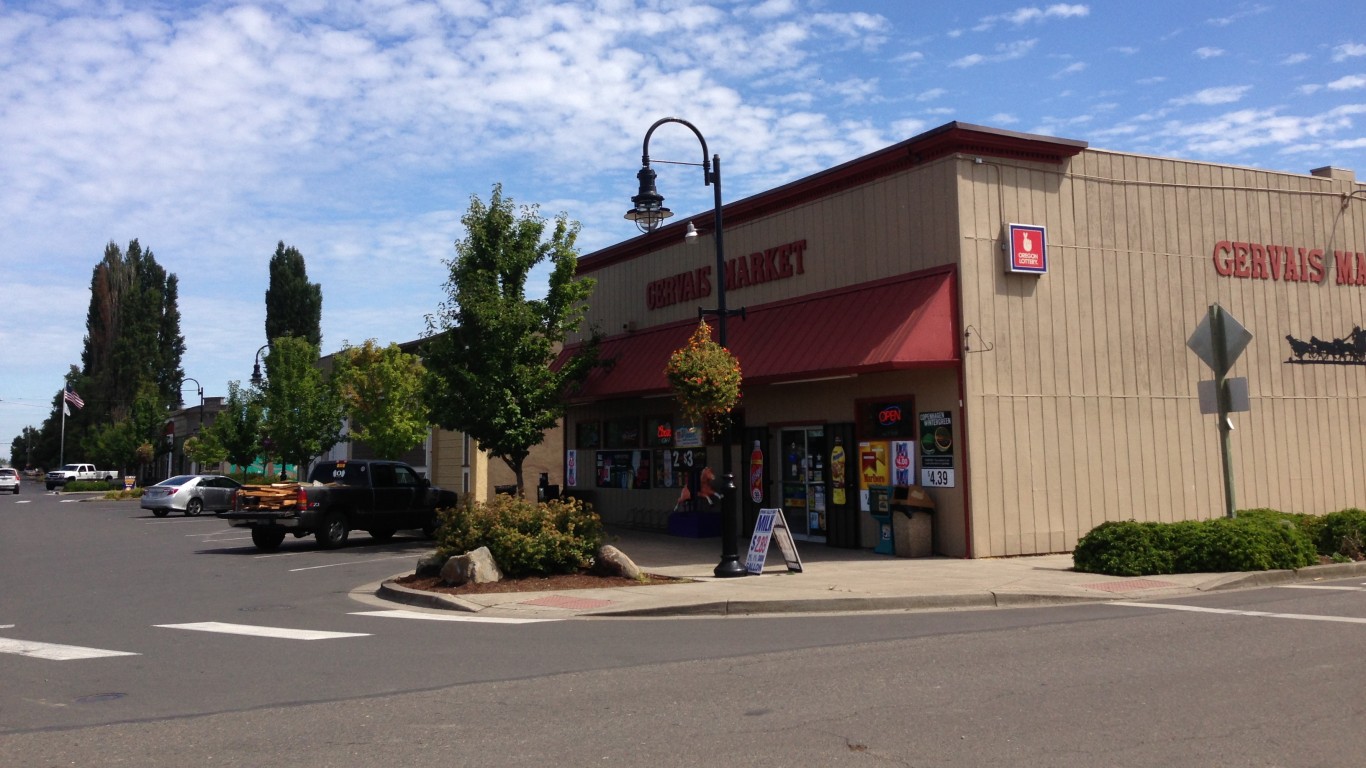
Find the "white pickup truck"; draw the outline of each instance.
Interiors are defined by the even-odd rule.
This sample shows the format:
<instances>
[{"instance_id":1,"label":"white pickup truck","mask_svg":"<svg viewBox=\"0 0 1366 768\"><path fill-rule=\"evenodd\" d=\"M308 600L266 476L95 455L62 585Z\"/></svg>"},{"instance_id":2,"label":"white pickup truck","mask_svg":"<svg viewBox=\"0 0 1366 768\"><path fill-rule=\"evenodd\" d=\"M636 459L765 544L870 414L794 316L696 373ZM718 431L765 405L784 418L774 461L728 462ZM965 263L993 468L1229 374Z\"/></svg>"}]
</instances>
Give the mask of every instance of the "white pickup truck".
<instances>
[{"instance_id":1,"label":"white pickup truck","mask_svg":"<svg viewBox=\"0 0 1366 768\"><path fill-rule=\"evenodd\" d=\"M68 482L81 481L113 481L118 479L118 472L113 470L102 471L97 469L94 464L75 463L64 465L62 468L48 472L45 478L45 488L50 491L65 486Z\"/></svg>"}]
</instances>

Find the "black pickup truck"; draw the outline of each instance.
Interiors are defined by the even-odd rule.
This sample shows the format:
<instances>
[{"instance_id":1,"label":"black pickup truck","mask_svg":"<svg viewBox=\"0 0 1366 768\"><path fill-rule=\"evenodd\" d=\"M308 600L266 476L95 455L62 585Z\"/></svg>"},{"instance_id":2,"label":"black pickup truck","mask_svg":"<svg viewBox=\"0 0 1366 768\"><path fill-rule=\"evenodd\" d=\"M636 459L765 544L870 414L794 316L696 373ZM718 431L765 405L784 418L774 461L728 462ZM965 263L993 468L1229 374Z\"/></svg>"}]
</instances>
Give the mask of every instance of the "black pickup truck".
<instances>
[{"instance_id":1,"label":"black pickup truck","mask_svg":"<svg viewBox=\"0 0 1366 768\"><path fill-rule=\"evenodd\" d=\"M254 544L262 551L276 551L288 533L296 537L315 535L321 548L341 547L353 529L366 531L377 541L389 540L398 530L421 529L430 536L437 526L437 510L457 505L457 494L436 487L409 466L400 462L371 460L342 460L319 463L313 467L308 482L244 485L235 492L230 509L216 514L232 526L250 528Z\"/></svg>"}]
</instances>

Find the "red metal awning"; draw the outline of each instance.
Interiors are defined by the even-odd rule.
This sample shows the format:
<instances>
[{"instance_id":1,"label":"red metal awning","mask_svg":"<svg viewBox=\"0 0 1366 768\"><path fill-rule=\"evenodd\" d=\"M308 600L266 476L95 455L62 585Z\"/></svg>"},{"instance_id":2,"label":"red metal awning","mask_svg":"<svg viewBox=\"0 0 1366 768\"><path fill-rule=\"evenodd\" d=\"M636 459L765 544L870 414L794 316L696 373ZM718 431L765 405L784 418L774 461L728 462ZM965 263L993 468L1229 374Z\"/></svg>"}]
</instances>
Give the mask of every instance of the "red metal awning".
<instances>
[{"instance_id":1,"label":"red metal awning","mask_svg":"<svg viewBox=\"0 0 1366 768\"><path fill-rule=\"evenodd\" d=\"M728 346L739 360L746 385L770 383L862 373L957 365L960 349L954 318L953 271L938 271L894 278L746 309L746 318L732 317L728 322ZM599 358L610 363L592 372L581 390L570 395L573 402L661 394L670 390L664 373L670 354L687 343L698 321L688 320L603 339Z\"/></svg>"}]
</instances>

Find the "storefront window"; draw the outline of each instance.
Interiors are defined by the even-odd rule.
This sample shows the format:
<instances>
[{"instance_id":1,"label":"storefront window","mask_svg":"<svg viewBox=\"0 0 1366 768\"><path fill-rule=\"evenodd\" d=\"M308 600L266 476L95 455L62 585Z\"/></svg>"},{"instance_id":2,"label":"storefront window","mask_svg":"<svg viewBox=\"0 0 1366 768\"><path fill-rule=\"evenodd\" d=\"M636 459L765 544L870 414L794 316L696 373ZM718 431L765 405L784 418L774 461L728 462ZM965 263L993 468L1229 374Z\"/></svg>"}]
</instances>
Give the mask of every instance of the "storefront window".
<instances>
[{"instance_id":1,"label":"storefront window","mask_svg":"<svg viewBox=\"0 0 1366 768\"><path fill-rule=\"evenodd\" d=\"M858 423L857 428L861 439L877 440L882 439L914 439L916 435L916 423L913 396L906 395L857 401Z\"/></svg>"},{"instance_id":2,"label":"storefront window","mask_svg":"<svg viewBox=\"0 0 1366 768\"><path fill-rule=\"evenodd\" d=\"M635 448L641 446L641 420L637 415L606 420L604 425L603 448Z\"/></svg>"},{"instance_id":3,"label":"storefront window","mask_svg":"<svg viewBox=\"0 0 1366 768\"><path fill-rule=\"evenodd\" d=\"M647 446L656 447L667 447L674 445L674 431L673 420L671 416L653 416L646 418L645 438Z\"/></svg>"},{"instance_id":4,"label":"storefront window","mask_svg":"<svg viewBox=\"0 0 1366 768\"><path fill-rule=\"evenodd\" d=\"M645 489L651 487L651 450L605 450L596 452L596 484L598 488Z\"/></svg>"},{"instance_id":5,"label":"storefront window","mask_svg":"<svg viewBox=\"0 0 1366 768\"><path fill-rule=\"evenodd\" d=\"M602 447L601 442L601 426L599 422L595 421L589 422L581 422L576 425L576 440L575 447L579 449L594 450Z\"/></svg>"}]
</instances>

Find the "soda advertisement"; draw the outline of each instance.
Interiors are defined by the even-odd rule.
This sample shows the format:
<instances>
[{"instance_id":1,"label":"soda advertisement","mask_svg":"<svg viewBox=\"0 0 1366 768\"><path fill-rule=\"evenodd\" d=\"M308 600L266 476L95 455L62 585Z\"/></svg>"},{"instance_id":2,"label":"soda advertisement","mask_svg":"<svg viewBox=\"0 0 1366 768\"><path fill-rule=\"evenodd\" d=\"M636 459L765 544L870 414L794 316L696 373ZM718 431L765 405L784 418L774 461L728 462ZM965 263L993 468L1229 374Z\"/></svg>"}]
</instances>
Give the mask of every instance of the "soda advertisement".
<instances>
[{"instance_id":1,"label":"soda advertisement","mask_svg":"<svg viewBox=\"0 0 1366 768\"><path fill-rule=\"evenodd\" d=\"M946 411L919 413L921 464L921 485L928 487L955 487L954 466L954 438L952 414Z\"/></svg>"},{"instance_id":2,"label":"soda advertisement","mask_svg":"<svg viewBox=\"0 0 1366 768\"><path fill-rule=\"evenodd\" d=\"M915 443L910 441L893 441L892 446L892 484L900 486L915 485Z\"/></svg>"}]
</instances>

